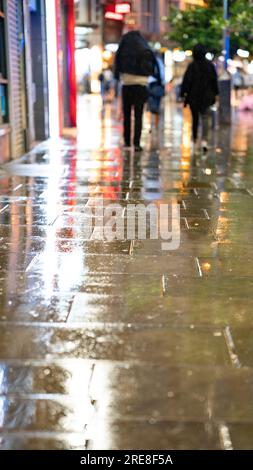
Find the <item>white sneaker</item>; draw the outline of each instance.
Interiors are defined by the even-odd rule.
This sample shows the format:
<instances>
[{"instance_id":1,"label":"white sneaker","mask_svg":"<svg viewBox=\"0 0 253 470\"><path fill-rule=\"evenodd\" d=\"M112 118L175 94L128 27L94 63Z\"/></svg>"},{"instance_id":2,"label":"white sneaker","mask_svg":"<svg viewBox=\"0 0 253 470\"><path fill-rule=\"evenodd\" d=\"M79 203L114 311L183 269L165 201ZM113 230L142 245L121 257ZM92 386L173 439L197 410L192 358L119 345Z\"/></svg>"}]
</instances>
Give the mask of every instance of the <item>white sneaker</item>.
<instances>
[{"instance_id":1,"label":"white sneaker","mask_svg":"<svg viewBox=\"0 0 253 470\"><path fill-rule=\"evenodd\" d=\"M203 140L202 141L202 145L201 143L203 153L207 153L208 149L208 145L207 141Z\"/></svg>"}]
</instances>

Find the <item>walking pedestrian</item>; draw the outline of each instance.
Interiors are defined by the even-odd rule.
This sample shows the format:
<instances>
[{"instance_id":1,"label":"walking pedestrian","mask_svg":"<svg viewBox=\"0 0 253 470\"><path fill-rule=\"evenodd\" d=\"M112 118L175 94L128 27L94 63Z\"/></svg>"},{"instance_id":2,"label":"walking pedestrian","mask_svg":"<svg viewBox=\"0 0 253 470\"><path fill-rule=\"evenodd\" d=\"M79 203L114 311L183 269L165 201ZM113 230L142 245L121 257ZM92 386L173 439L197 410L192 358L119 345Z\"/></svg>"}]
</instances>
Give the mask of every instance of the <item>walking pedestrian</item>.
<instances>
[{"instance_id":1,"label":"walking pedestrian","mask_svg":"<svg viewBox=\"0 0 253 470\"><path fill-rule=\"evenodd\" d=\"M135 125L134 126L134 145L136 153L142 150L140 143L142 130L142 126L144 106L148 98L148 78L154 74L155 62L155 57L148 44L139 31L130 31L123 36L116 55L115 64L115 80L122 80L122 95L123 105L124 127L124 145L125 149L131 149L131 118L132 110L134 110Z\"/></svg>"},{"instance_id":2,"label":"walking pedestrian","mask_svg":"<svg viewBox=\"0 0 253 470\"><path fill-rule=\"evenodd\" d=\"M100 83L100 89L102 101L103 107L105 102L106 91L105 78L104 71L103 71L99 74L98 79Z\"/></svg>"},{"instance_id":3,"label":"walking pedestrian","mask_svg":"<svg viewBox=\"0 0 253 470\"><path fill-rule=\"evenodd\" d=\"M103 105L104 105L107 100L107 98L110 94L111 89L113 80L113 74L111 70L109 69L105 69L100 73L98 78L100 82L100 88Z\"/></svg>"},{"instance_id":4,"label":"walking pedestrian","mask_svg":"<svg viewBox=\"0 0 253 470\"><path fill-rule=\"evenodd\" d=\"M111 88L112 90L113 78L113 73L111 69L109 68L104 71L105 85L105 91L106 97L110 96Z\"/></svg>"},{"instance_id":5,"label":"walking pedestrian","mask_svg":"<svg viewBox=\"0 0 253 470\"><path fill-rule=\"evenodd\" d=\"M235 91L235 95L236 99L240 98L240 90L243 88L244 84L244 79L241 71L239 67L237 67L236 71L232 77L232 83Z\"/></svg>"},{"instance_id":6,"label":"walking pedestrian","mask_svg":"<svg viewBox=\"0 0 253 470\"><path fill-rule=\"evenodd\" d=\"M208 148L208 120L210 107L215 104L216 98L219 94L218 81L216 70L212 62L206 59L206 50L204 46L199 44L194 47L193 52L193 62L188 67L184 76L181 91L181 95L184 100L185 106L189 105L192 113L192 125L193 143L197 143L199 122L202 121L202 149L205 153Z\"/></svg>"},{"instance_id":7,"label":"walking pedestrian","mask_svg":"<svg viewBox=\"0 0 253 470\"><path fill-rule=\"evenodd\" d=\"M165 74L164 63L157 53L155 56L156 60L155 68L155 72L154 76L150 78L149 83L148 111L150 112L150 119L151 127L150 132L152 132L152 119L155 115L155 126L157 131L159 129L160 117L160 113L161 101L165 94Z\"/></svg>"}]
</instances>

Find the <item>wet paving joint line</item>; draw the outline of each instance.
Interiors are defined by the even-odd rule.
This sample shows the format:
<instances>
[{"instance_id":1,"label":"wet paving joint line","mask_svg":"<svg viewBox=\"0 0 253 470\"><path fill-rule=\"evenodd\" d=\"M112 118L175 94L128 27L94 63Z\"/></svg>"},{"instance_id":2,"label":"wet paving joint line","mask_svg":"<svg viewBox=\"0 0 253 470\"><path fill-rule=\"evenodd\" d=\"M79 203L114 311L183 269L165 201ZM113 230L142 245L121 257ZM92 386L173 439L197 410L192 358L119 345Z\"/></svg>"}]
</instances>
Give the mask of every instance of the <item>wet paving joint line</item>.
<instances>
[{"instance_id":1,"label":"wet paving joint line","mask_svg":"<svg viewBox=\"0 0 253 470\"><path fill-rule=\"evenodd\" d=\"M121 333L128 332L131 327L132 332L139 332L144 329L148 331L152 330L155 327L153 323L143 321L139 323L115 322L91 321L84 321L70 322L68 323L64 320L57 322L47 322L43 321L39 322L33 321L16 321L1 320L0 325L3 328L21 328L19 329L29 328L32 330L38 329L39 330L44 329L48 331L51 330L67 331L71 332L75 330L85 330L81 333L85 334L95 330L103 334L108 330ZM178 324L180 323L172 323L168 320L165 322L158 321L155 326L156 330L163 330L164 328L172 332L176 331L185 332L202 332L211 334L215 337L221 337L222 333L212 326L208 326L204 324L197 325L186 323ZM4 358L4 362L9 359Z\"/></svg>"},{"instance_id":2,"label":"wet paving joint line","mask_svg":"<svg viewBox=\"0 0 253 470\"><path fill-rule=\"evenodd\" d=\"M93 448L93 440L89 439L86 439L85 448L86 451L94 449Z\"/></svg>"},{"instance_id":3,"label":"wet paving joint line","mask_svg":"<svg viewBox=\"0 0 253 470\"><path fill-rule=\"evenodd\" d=\"M50 439L52 438L65 439L69 436L70 437L74 436L82 438L85 437L85 432L67 431L37 431L35 430L31 431L19 430L21 431L13 430L15 431L9 430L4 430L0 431L0 436L6 437L18 438L22 437L23 438L33 438Z\"/></svg>"},{"instance_id":4,"label":"wet paving joint line","mask_svg":"<svg viewBox=\"0 0 253 470\"><path fill-rule=\"evenodd\" d=\"M137 331L141 328L150 328L152 324L148 323L143 323L136 325L131 324L124 322L119 322L115 323L111 322L94 322L96 321L88 322L73 322L67 323L66 321L58 322L41 322L17 321L13 322L4 320L0 322L0 325L6 327L13 327L15 324L15 327L27 328L28 327L34 328L67 330L84 329L86 330L95 329L93 328L102 330L105 328L124 331L129 329L129 325ZM156 328L162 328L165 326L162 324L158 324ZM182 328L189 328L187 326Z\"/></svg>"},{"instance_id":5,"label":"wet paving joint line","mask_svg":"<svg viewBox=\"0 0 253 470\"><path fill-rule=\"evenodd\" d=\"M184 219L185 225L188 230L190 229L187 218L185 217Z\"/></svg>"},{"instance_id":6,"label":"wet paving joint line","mask_svg":"<svg viewBox=\"0 0 253 470\"><path fill-rule=\"evenodd\" d=\"M0 208L0 213L2 213L10 207L9 203L8 205L5 205L1 210Z\"/></svg>"},{"instance_id":7,"label":"wet paving joint line","mask_svg":"<svg viewBox=\"0 0 253 470\"><path fill-rule=\"evenodd\" d=\"M25 272L29 272L39 259L40 255L41 254L37 254L28 265L25 271Z\"/></svg>"},{"instance_id":8,"label":"wet paving joint line","mask_svg":"<svg viewBox=\"0 0 253 470\"><path fill-rule=\"evenodd\" d=\"M129 250L129 256L133 256L135 247L135 240L131 240Z\"/></svg>"},{"instance_id":9,"label":"wet paving joint line","mask_svg":"<svg viewBox=\"0 0 253 470\"><path fill-rule=\"evenodd\" d=\"M95 188L94 192L94 196L92 196L87 199L87 201L83 206L84 208L93 207L94 205L94 197L96 197L97 193L96 192L97 188Z\"/></svg>"},{"instance_id":10,"label":"wet paving joint line","mask_svg":"<svg viewBox=\"0 0 253 470\"><path fill-rule=\"evenodd\" d=\"M60 216L59 214L54 218L55 219L51 221L48 225L49 226L53 226L56 222Z\"/></svg>"},{"instance_id":11,"label":"wet paving joint line","mask_svg":"<svg viewBox=\"0 0 253 470\"><path fill-rule=\"evenodd\" d=\"M239 184L231 177L228 177L227 180L232 183L232 184L234 187L235 188L239 188Z\"/></svg>"},{"instance_id":12,"label":"wet paving joint line","mask_svg":"<svg viewBox=\"0 0 253 470\"><path fill-rule=\"evenodd\" d=\"M168 280L166 276L166 275L163 274L162 279L162 296L165 297L167 295L168 291Z\"/></svg>"},{"instance_id":13,"label":"wet paving joint line","mask_svg":"<svg viewBox=\"0 0 253 470\"><path fill-rule=\"evenodd\" d=\"M74 294L70 302L68 310L67 315L65 322L66 323L68 322L70 314L71 314L71 312L75 298L75 296Z\"/></svg>"},{"instance_id":14,"label":"wet paving joint line","mask_svg":"<svg viewBox=\"0 0 253 470\"><path fill-rule=\"evenodd\" d=\"M223 450L234 450L228 426L226 424L223 424L219 425L219 435L221 446Z\"/></svg>"},{"instance_id":15,"label":"wet paving joint line","mask_svg":"<svg viewBox=\"0 0 253 470\"><path fill-rule=\"evenodd\" d=\"M20 184L14 188L13 191L14 192L18 191L19 188L20 190L23 186L23 184Z\"/></svg>"},{"instance_id":16,"label":"wet paving joint line","mask_svg":"<svg viewBox=\"0 0 253 470\"><path fill-rule=\"evenodd\" d=\"M61 177L62 178L69 176L68 175L69 170L67 166L66 165L62 172Z\"/></svg>"},{"instance_id":17,"label":"wet paving joint line","mask_svg":"<svg viewBox=\"0 0 253 470\"><path fill-rule=\"evenodd\" d=\"M238 368L242 367L237 354L234 342L229 325L223 331L226 343L231 361L233 366L237 368Z\"/></svg>"},{"instance_id":18,"label":"wet paving joint line","mask_svg":"<svg viewBox=\"0 0 253 470\"><path fill-rule=\"evenodd\" d=\"M195 259L195 260L198 271L200 277L203 277L203 274L199 260L196 256Z\"/></svg>"},{"instance_id":19,"label":"wet paving joint line","mask_svg":"<svg viewBox=\"0 0 253 470\"><path fill-rule=\"evenodd\" d=\"M90 401L93 407L94 405L95 407L97 400L92 397L92 384L95 371L96 364L94 363L93 362L91 369L91 374L89 379L88 388L88 394Z\"/></svg>"},{"instance_id":20,"label":"wet paving joint line","mask_svg":"<svg viewBox=\"0 0 253 470\"><path fill-rule=\"evenodd\" d=\"M10 359L0 360L0 365L3 366L7 365L11 367L26 367L30 368L35 366L45 368L43 367L48 366L57 365L61 367L70 367L76 364L80 364L84 367L88 366L92 367L93 364L100 366L102 364L106 366L111 366L111 360L103 359L66 358L62 359L50 359L46 358L40 359L20 359L18 358L14 359ZM150 362L137 360L127 360L128 364L133 367L140 364L144 367L150 365ZM113 362L116 366L123 367L126 365L125 361L115 359ZM205 368L206 371L206 365Z\"/></svg>"},{"instance_id":21,"label":"wet paving joint line","mask_svg":"<svg viewBox=\"0 0 253 470\"><path fill-rule=\"evenodd\" d=\"M31 292L38 291L39 287L37 286L33 287L30 287L32 288L27 289L22 293L24 294L30 294Z\"/></svg>"},{"instance_id":22,"label":"wet paving joint line","mask_svg":"<svg viewBox=\"0 0 253 470\"><path fill-rule=\"evenodd\" d=\"M207 403L206 408L207 414L209 421L211 421L213 414L213 410L214 396L214 384L212 383L209 388L208 390Z\"/></svg>"},{"instance_id":23,"label":"wet paving joint line","mask_svg":"<svg viewBox=\"0 0 253 470\"><path fill-rule=\"evenodd\" d=\"M46 198L48 195L48 190L43 191L39 196L39 199L46 199Z\"/></svg>"},{"instance_id":24,"label":"wet paving joint line","mask_svg":"<svg viewBox=\"0 0 253 470\"><path fill-rule=\"evenodd\" d=\"M210 217L207 210L205 209L203 209L203 211L207 220L210 220Z\"/></svg>"},{"instance_id":25,"label":"wet paving joint line","mask_svg":"<svg viewBox=\"0 0 253 470\"><path fill-rule=\"evenodd\" d=\"M184 200L182 200L182 205L184 210L187 210L186 204Z\"/></svg>"},{"instance_id":26,"label":"wet paving joint line","mask_svg":"<svg viewBox=\"0 0 253 470\"><path fill-rule=\"evenodd\" d=\"M9 400L14 400L16 399L21 400L38 401L38 402L47 400L49 399L53 401L59 401L62 403L66 403L73 397L67 393L46 393L48 392L42 393L20 393L14 392L10 393L9 392L5 393L1 393L0 395L0 399L2 399L6 398ZM88 398L92 403L92 402L89 395L86 395L86 402ZM93 400L94 403L96 401L94 400Z\"/></svg>"}]
</instances>

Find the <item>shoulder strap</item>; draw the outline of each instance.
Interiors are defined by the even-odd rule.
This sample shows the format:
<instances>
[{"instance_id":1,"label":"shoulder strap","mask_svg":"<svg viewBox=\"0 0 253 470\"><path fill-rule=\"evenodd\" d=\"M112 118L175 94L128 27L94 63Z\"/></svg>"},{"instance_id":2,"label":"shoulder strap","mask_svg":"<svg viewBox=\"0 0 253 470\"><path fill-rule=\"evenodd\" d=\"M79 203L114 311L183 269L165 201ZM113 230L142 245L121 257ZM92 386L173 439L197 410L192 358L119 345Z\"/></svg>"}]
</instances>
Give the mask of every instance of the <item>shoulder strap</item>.
<instances>
[{"instance_id":1,"label":"shoulder strap","mask_svg":"<svg viewBox=\"0 0 253 470\"><path fill-rule=\"evenodd\" d=\"M155 78L156 78L158 83L161 84L162 80L161 78L161 74L159 64L155 56L154 57L154 64Z\"/></svg>"}]
</instances>

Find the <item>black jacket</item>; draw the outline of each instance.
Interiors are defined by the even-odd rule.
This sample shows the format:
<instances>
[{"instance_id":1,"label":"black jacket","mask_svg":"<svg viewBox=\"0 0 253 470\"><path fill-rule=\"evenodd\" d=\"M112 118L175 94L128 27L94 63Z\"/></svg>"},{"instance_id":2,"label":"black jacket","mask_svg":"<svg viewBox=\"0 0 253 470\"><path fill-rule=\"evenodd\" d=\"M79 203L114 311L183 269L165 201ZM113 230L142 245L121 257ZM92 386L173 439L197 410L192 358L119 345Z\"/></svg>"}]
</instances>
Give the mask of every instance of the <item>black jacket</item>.
<instances>
[{"instance_id":1,"label":"black jacket","mask_svg":"<svg viewBox=\"0 0 253 470\"><path fill-rule=\"evenodd\" d=\"M114 69L114 75L116 80L119 80L120 74L125 73L133 75L137 75L146 76L153 75L155 67L156 61L155 56L149 46L147 42L140 33L139 31L131 31L123 36L118 49L115 60Z\"/></svg>"},{"instance_id":2,"label":"black jacket","mask_svg":"<svg viewBox=\"0 0 253 470\"><path fill-rule=\"evenodd\" d=\"M181 91L181 95L185 100L185 104L189 104L192 108L196 108L203 112L210 106L214 104L216 96L219 94L218 81L216 70L213 64L205 58L201 60L194 60L188 67L184 76Z\"/></svg>"}]
</instances>

